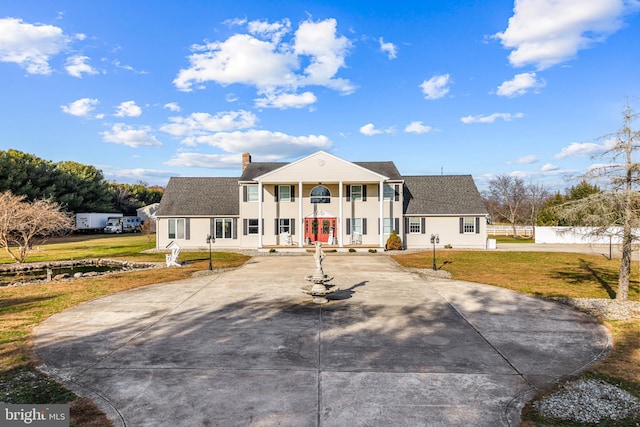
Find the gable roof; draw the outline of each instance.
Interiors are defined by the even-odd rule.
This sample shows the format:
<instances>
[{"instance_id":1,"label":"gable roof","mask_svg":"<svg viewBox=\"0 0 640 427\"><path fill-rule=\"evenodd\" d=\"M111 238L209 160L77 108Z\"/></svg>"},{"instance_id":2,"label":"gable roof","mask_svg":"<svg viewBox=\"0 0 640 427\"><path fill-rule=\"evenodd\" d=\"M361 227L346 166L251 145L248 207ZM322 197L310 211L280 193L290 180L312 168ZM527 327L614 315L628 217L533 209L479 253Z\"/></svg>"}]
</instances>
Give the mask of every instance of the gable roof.
<instances>
[{"instance_id":1,"label":"gable roof","mask_svg":"<svg viewBox=\"0 0 640 427\"><path fill-rule=\"evenodd\" d=\"M211 216L224 215L235 216L239 215L239 193L237 177L171 177L162 197L156 216L196 216L200 215Z\"/></svg>"},{"instance_id":2,"label":"gable roof","mask_svg":"<svg viewBox=\"0 0 640 427\"><path fill-rule=\"evenodd\" d=\"M403 210L406 215L484 215L488 214L480 194L471 175L436 175L432 176L404 176L405 189Z\"/></svg>"},{"instance_id":3,"label":"gable roof","mask_svg":"<svg viewBox=\"0 0 640 427\"><path fill-rule=\"evenodd\" d=\"M286 162L253 162L248 164L238 181L252 181L256 178L278 169L289 164ZM387 177L392 180L399 180L403 179L393 161L378 161L376 162L351 162L354 164L376 173Z\"/></svg>"}]
</instances>

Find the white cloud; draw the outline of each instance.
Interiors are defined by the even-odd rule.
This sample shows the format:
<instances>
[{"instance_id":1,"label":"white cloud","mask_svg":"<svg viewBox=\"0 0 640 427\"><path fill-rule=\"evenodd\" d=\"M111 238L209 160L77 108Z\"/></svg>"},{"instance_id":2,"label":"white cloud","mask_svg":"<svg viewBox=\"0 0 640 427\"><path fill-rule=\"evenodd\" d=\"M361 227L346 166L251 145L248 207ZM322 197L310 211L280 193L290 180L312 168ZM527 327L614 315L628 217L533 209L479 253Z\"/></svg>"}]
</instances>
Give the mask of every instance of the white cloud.
<instances>
[{"instance_id":1,"label":"white cloud","mask_svg":"<svg viewBox=\"0 0 640 427\"><path fill-rule=\"evenodd\" d=\"M546 163L541 169L541 171L546 172L554 172L559 170L559 167L550 163Z\"/></svg>"},{"instance_id":2,"label":"white cloud","mask_svg":"<svg viewBox=\"0 0 640 427\"><path fill-rule=\"evenodd\" d=\"M220 132L251 128L257 123L257 117L251 112L243 110L238 111L222 112L212 115L205 113L193 113L186 117L172 117L168 119L171 123L161 126L160 130L171 135L184 138L183 143L190 145L194 144L194 137Z\"/></svg>"},{"instance_id":3,"label":"white cloud","mask_svg":"<svg viewBox=\"0 0 640 427\"><path fill-rule=\"evenodd\" d=\"M421 134L431 132L432 128L433 127L424 125L422 121L414 121L405 127L404 131L408 133L412 133Z\"/></svg>"},{"instance_id":4,"label":"white cloud","mask_svg":"<svg viewBox=\"0 0 640 427\"><path fill-rule=\"evenodd\" d=\"M173 112L180 112L181 110L180 106L175 102L171 102L164 105L163 108L167 109Z\"/></svg>"},{"instance_id":5,"label":"white cloud","mask_svg":"<svg viewBox=\"0 0 640 427\"><path fill-rule=\"evenodd\" d=\"M284 21L271 23L267 21L251 21L247 24L249 32L257 36L271 40L273 43L278 44L285 35L291 31L291 22L287 19L282 20Z\"/></svg>"},{"instance_id":6,"label":"white cloud","mask_svg":"<svg viewBox=\"0 0 640 427\"><path fill-rule=\"evenodd\" d=\"M383 38L381 36L379 39L380 46L380 50L383 52L387 52L389 59L395 59L397 56L397 46L390 42L384 42Z\"/></svg>"},{"instance_id":7,"label":"white cloud","mask_svg":"<svg viewBox=\"0 0 640 427\"><path fill-rule=\"evenodd\" d=\"M294 94L288 93L276 94L271 92L265 93L265 97L256 99L254 104L258 107L263 108L277 108L281 109L292 108L303 108L315 103L317 101L317 97L311 92L308 91L301 94Z\"/></svg>"},{"instance_id":8,"label":"white cloud","mask_svg":"<svg viewBox=\"0 0 640 427\"><path fill-rule=\"evenodd\" d=\"M443 75L438 75L434 76L428 80L423 81L423 82L420 86L424 95L426 99L430 99L432 100L441 98L445 96L449 91L448 85L452 82L448 73Z\"/></svg>"},{"instance_id":9,"label":"white cloud","mask_svg":"<svg viewBox=\"0 0 640 427\"><path fill-rule=\"evenodd\" d=\"M82 74L96 75L99 72L85 62L91 59L88 56L76 55L68 58L67 59L65 68L69 75L79 78L82 78Z\"/></svg>"},{"instance_id":10,"label":"white cloud","mask_svg":"<svg viewBox=\"0 0 640 427\"><path fill-rule=\"evenodd\" d=\"M497 119L501 119L505 121L510 121L524 117L524 113L514 113L516 114L508 113L493 113L492 115L486 116L479 115L475 116L465 116L460 119L463 123L467 124L478 123L494 123Z\"/></svg>"},{"instance_id":11,"label":"white cloud","mask_svg":"<svg viewBox=\"0 0 640 427\"><path fill-rule=\"evenodd\" d=\"M135 101L125 101L120 104L116 109L114 116L119 117L139 117L142 113L142 109L136 105Z\"/></svg>"},{"instance_id":12,"label":"white cloud","mask_svg":"<svg viewBox=\"0 0 640 427\"><path fill-rule=\"evenodd\" d=\"M161 146L162 144L151 133L151 128L148 126L142 126L137 128L121 123L117 123L112 126L111 131L106 131L101 133L104 141L113 143L126 145L135 148L142 146Z\"/></svg>"},{"instance_id":13,"label":"white cloud","mask_svg":"<svg viewBox=\"0 0 640 427\"><path fill-rule=\"evenodd\" d=\"M280 40L291 31L287 21L273 24L255 21L249 24L250 34L236 34L223 41L212 42L205 45L194 45L189 59L190 67L180 70L173 82L178 89L184 91L191 91L194 84L202 84L208 82L215 82L221 85L242 84L255 86L260 94L268 91L291 92L301 87L312 85L328 87L349 95L356 88L347 80L336 77L337 72L345 66L345 58L351 45L347 38L336 34L337 23L333 18L318 22L304 21L287 41ZM309 64L301 71L301 63Z\"/></svg>"},{"instance_id":14,"label":"white cloud","mask_svg":"<svg viewBox=\"0 0 640 427\"><path fill-rule=\"evenodd\" d=\"M121 69L132 72L139 75L144 75L148 74L148 72L143 70L138 70L133 67L129 65L123 64L118 60L116 60L112 61L112 63L115 67Z\"/></svg>"},{"instance_id":15,"label":"white cloud","mask_svg":"<svg viewBox=\"0 0 640 427\"><path fill-rule=\"evenodd\" d=\"M562 148L561 152L554 156L555 159L562 159L572 157L590 156L602 153L612 148L616 145L616 138L607 139L603 144L589 143L579 143L573 142L568 146Z\"/></svg>"},{"instance_id":16,"label":"white cloud","mask_svg":"<svg viewBox=\"0 0 640 427\"><path fill-rule=\"evenodd\" d=\"M516 67L532 64L541 70L563 62L576 56L578 51L589 47L596 42L601 42L610 34L618 30L622 24L622 18L628 9L638 5L636 1L618 0L516 0L513 14L505 31L497 33L493 36L500 40L503 46L511 51L509 58L511 64Z\"/></svg>"},{"instance_id":17,"label":"white cloud","mask_svg":"<svg viewBox=\"0 0 640 427\"><path fill-rule=\"evenodd\" d=\"M303 71L304 76L299 79L299 83L303 86L310 85L326 86L346 94L352 93L356 88L347 80L334 77L340 69L345 66L345 58L351 45L350 41L345 36L337 36L337 22L334 18L318 22L306 21L301 23L295 34L294 51L298 56L308 57L309 64Z\"/></svg>"},{"instance_id":18,"label":"white cloud","mask_svg":"<svg viewBox=\"0 0 640 427\"><path fill-rule=\"evenodd\" d=\"M238 169L241 164L241 154L234 154L230 155L222 154L185 153L178 153L169 160L165 164L172 166L187 167L193 167L215 169Z\"/></svg>"},{"instance_id":19,"label":"white cloud","mask_svg":"<svg viewBox=\"0 0 640 427\"><path fill-rule=\"evenodd\" d=\"M195 137L193 143L204 144L218 148L226 152L235 153L249 152L253 155L260 156L269 161L273 161L286 158L300 157L316 150L328 150L332 145L331 141L324 135L293 136L280 132L275 132L263 130L249 130L247 131L219 132L214 134Z\"/></svg>"},{"instance_id":20,"label":"white cloud","mask_svg":"<svg viewBox=\"0 0 640 427\"><path fill-rule=\"evenodd\" d=\"M10 62L15 63L25 69L28 74L36 74L47 75L51 73L49 60L66 49L70 40L68 36L64 34L61 28L50 25L24 23L22 19L12 18L1 18L0 23L0 62Z\"/></svg>"},{"instance_id":21,"label":"white cloud","mask_svg":"<svg viewBox=\"0 0 640 427\"><path fill-rule=\"evenodd\" d=\"M384 133L382 132L384 131L375 129L375 127L373 123L369 123L367 124L362 126L359 130L361 134L368 136L372 136L374 135Z\"/></svg>"},{"instance_id":22,"label":"white cloud","mask_svg":"<svg viewBox=\"0 0 640 427\"><path fill-rule=\"evenodd\" d=\"M519 164L531 164L539 161L539 157L535 155L527 155L517 159L514 163Z\"/></svg>"},{"instance_id":23,"label":"white cloud","mask_svg":"<svg viewBox=\"0 0 640 427\"><path fill-rule=\"evenodd\" d=\"M533 73L523 73L515 75L513 79L502 83L497 89L497 96L514 97L523 95L527 93L529 89L544 87L547 83L543 80L538 80L536 73L532 72Z\"/></svg>"},{"instance_id":24,"label":"white cloud","mask_svg":"<svg viewBox=\"0 0 640 427\"><path fill-rule=\"evenodd\" d=\"M61 106L62 111L68 114L79 117L88 117L98 104L99 103L98 99L85 98L81 98L66 105Z\"/></svg>"},{"instance_id":25,"label":"white cloud","mask_svg":"<svg viewBox=\"0 0 640 427\"><path fill-rule=\"evenodd\" d=\"M373 123L369 123L365 125L364 125L359 129L360 133L367 136L371 136L379 134L389 134L395 132L395 128L394 127L390 127L386 129L376 129Z\"/></svg>"}]
</instances>

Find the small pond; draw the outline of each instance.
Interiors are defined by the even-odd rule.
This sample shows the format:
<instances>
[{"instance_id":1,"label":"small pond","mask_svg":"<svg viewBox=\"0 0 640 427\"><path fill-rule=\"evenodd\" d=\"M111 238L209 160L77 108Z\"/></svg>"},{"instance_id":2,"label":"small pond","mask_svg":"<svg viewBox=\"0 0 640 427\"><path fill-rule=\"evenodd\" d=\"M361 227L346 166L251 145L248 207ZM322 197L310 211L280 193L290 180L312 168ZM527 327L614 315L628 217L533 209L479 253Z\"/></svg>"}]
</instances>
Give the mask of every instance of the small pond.
<instances>
[{"instance_id":1,"label":"small pond","mask_svg":"<svg viewBox=\"0 0 640 427\"><path fill-rule=\"evenodd\" d=\"M26 283L54 281L73 278L98 276L99 275L112 272L119 272L156 267L157 263L137 263L125 261L104 260L99 259L97 260L61 261L55 262L22 264L0 265L0 287L16 284Z\"/></svg>"}]
</instances>

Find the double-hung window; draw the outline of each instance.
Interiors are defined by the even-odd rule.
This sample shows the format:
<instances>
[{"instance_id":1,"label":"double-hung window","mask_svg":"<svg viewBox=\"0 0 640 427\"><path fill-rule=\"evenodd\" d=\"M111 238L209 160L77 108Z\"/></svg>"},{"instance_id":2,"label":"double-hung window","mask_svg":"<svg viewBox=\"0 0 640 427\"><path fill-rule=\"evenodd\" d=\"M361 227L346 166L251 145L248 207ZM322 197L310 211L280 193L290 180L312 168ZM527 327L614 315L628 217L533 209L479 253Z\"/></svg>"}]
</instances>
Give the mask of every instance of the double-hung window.
<instances>
[{"instance_id":1,"label":"double-hung window","mask_svg":"<svg viewBox=\"0 0 640 427\"><path fill-rule=\"evenodd\" d=\"M384 218L383 221L383 233L386 234L391 234L394 229L394 218Z\"/></svg>"},{"instance_id":2,"label":"double-hung window","mask_svg":"<svg viewBox=\"0 0 640 427\"><path fill-rule=\"evenodd\" d=\"M357 232L362 234L363 232L363 218L351 218L351 233Z\"/></svg>"},{"instance_id":3,"label":"double-hung window","mask_svg":"<svg viewBox=\"0 0 640 427\"><path fill-rule=\"evenodd\" d=\"M476 231L475 227L476 225L476 221L474 217L465 217L463 220L463 233L475 233Z\"/></svg>"},{"instance_id":4,"label":"double-hung window","mask_svg":"<svg viewBox=\"0 0 640 427\"><path fill-rule=\"evenodd\" d=\"M168 239L185 239L185 219L168 219Z\"/></svg>"},{"instance_id":5,"label":"double-hung window","mask_svg":"<svg viewBox=\"0 0 640 427\"><path fill-rule=\"evenodd\" d=\"M363 199L363 192L362 185L351 185L351 200L354 201L362 201Z\"/></svg>"},{"instance_id":6,"label":"double-hung window","mask_svg":"<svg viewBox=\"0 0 640 427\"><path fill-rule=\"evenodd\" d=\"M291 219L289 218L280 218L277 220L278 228L278 234L286 233L293 234L291 228Z\"/></svg>"},{"instance_id":7,"label":"double-hung window","mask_svg":"<svg viewBox=\"0 0 640 427\"><path fill-rule=\"evenodd\" d=\"M259 222L257 218L253 219L254 218L251 218L247 220L247 234L259 234Z\"/></svg>"},{"instance_id":8,"label":"double-hung window","mask_svg":"<svg viewBox=\"0 0 640 427\"><path fill-rule=\"evenodd\" d=\"M418 234L422 233L422 223L421 218L409 218L409 233L412 234Z\"/></svg>"},{"instance_id":9,"label":"double-hung window","mask_svg":"<svg viewBox=\"0 0 640 427\"><path fill-rule=\"evenodd\" d=\"M391 185L385 184L384 183L383 192L383 197L384 201L394 201L395 199L395 187Z\"/></svg>"},{"instance_id":10,"label":"double-hung window","mask_svg":"<svg viewBox=\"0 0 640 427\"><path fill-rule=\"evenodd\" d=\"M282 202L290 202L291 200L291 186L289 185L282 185L278 186L278 200Z\"/></svg>"},{"instance_id":11,"label":"double-hung window","mask_svg":"<svg viewBox=\"0 0 640 427\"><path fill-rule=\"evenodd\" d=\"M259 188L257 184L249 184L251 185L247 185L247 201L250 202L258 202L258 190Z\"/></svg>"}]
</instances>

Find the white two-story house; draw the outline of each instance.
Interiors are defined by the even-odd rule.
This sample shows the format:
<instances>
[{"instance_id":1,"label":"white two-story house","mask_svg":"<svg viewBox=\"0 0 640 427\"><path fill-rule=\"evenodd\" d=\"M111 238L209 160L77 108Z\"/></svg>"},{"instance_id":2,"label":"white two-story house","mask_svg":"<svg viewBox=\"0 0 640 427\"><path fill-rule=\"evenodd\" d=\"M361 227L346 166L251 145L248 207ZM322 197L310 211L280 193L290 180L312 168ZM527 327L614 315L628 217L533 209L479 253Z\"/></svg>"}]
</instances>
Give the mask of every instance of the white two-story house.
<instances>
[{"instance_id":1,"label":"white two-story house","mask_svg":"<svg viewBox=\"0 0 640 427\"><path fill-rule=\"evenodd\" d=\"M240 177L178 177L170 179L157 212L157 249L163 249L173 241L183 248L207 248L207 236L213 236L213 247L259 249L275 247L302 248L317 241L336 248L384 248L389 235L394 231L400 236L404 248L432 248L431 236L437 236L437 247L448 245L455 248L485 248L487 211L471 175L401 176L393 162L348 162L322 150L293 162L251 162L250 153L243 154L243 169Z\"/></svg>"}]
</instances>

